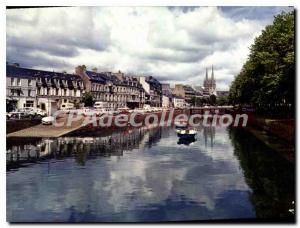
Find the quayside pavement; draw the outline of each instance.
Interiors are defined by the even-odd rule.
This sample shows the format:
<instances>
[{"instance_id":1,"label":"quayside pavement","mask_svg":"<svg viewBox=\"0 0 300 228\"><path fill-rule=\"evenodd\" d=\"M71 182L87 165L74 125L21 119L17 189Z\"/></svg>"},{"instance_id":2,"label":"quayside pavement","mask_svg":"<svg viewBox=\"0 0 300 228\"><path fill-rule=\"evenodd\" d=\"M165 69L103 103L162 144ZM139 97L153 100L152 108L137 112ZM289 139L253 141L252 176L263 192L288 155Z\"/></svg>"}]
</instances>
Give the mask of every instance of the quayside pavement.
<instances>
[{"instance_id":1,"label":"quayside pavement","mask_svg":"<svg viewBox=\"0 0 300 228\"><path fill-rule=\"evenodd\" d=\"M59 127L52 125L45 125L41 124L31 127L14 132L7 134L7 137L59 137L66 134L76 130L82 127L83 118L81 119L73 122L71 126L63 126ZM58 120L58 122L64 121L65 123L67 117L63 117Z\"/></svg>"}]
</instances>

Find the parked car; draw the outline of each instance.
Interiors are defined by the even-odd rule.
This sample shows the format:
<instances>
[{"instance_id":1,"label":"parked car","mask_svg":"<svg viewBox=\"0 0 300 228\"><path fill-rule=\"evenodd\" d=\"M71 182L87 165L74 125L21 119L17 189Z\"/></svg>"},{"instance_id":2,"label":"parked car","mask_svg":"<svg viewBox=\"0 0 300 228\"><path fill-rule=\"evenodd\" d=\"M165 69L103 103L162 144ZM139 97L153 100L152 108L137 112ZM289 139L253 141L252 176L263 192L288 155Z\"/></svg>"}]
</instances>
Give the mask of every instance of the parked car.
<instances>
[{"instance_id":1,"label":"parked car","mask_svg":"<svg viewBox=\"0 0 300 228\"><path fill-rule=\"evenodd\" d=\"M22 110L20 111L26 113L26 116L29 117L33 118L34 117L39 117L41 118L47 116L47 113L39 108L30 107L26 107L19 110Z\"/></svg>"},{"instance_id":2,"label":"parked car","mask_svg":"<svg viewBox=\"0 0 300 228\"><path fill-rule=\"evenodd\" d=\"M60 110L61 110L65 111L67 114L71 111L69 110L73 110L75 107L73 103L63 103L62 105L61 103Z\"/></svg>"},{"instance_id":3,"label":"parked car","mask_svg":"<svg viewBox=\"0 0 300 228\"><path fill-rule=\"evenodd\" d=\"M96 102L95 102L93 107L97 109L108 108L108 103L106 102L98 101Z\"/></svg>"},{"instance_id":4,"label":"parked car","mask_svg":"<svg viewBox=\"0 0 300 228\"><path fill-rule=\"evenodd\" d=\"M83 108L79 110L80 114L82 114L84 116L94 116L92 115L100 116L103 112L103 110L101 109L97 109L90 107L92 108L86 107L84 108Z\"/></svg>"},{"instance_id":5,"label":"parked car","mask_svg":"<svg viewBox=\"0 0 300 228\"><path fill-rule=\"evenodd\" d=\"M27 113L24 111L19 109L15 109L17 110L14 110L10 112L7 113L6 116L7 119L11 119L11 118L15 119L19 119L23 118L28 117L28 113Z\"/></svg>"},{"instance_id":6,"label":"parked car","mask_svg":"<svg viewBox=\"0 0 300 228\"><path fill-rule=\"evenodd\" d=\"M54 117L52 116L46 116L48 117L43 117L42 120L42 124L45 125L49 125L53 124L54 120Z\"/></svg>"}]
</instances>

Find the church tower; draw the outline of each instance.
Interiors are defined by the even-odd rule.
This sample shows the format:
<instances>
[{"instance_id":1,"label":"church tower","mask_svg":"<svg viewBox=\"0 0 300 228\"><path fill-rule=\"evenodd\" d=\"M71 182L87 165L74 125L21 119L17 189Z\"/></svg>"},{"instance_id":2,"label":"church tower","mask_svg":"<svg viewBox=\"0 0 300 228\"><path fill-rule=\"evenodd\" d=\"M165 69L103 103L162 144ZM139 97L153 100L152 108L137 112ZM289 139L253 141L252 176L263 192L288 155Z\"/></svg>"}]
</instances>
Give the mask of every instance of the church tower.
<instances>
[{"instance_id":1,"label":"church tower","mask_svg":"<svg viewBox=\"0 0 300 228\"><path fill-rule=\"evenodd\" d=\"M208 72L207 68L206 67L206 72L205 79L203 83L203 87L205 88L209 86Z\"/></svg>"},{"instance_id":2,"label":"church tower","mask_svg":"<svg viewBox=\"0 0 300 228\"><path fill-rule=\"evenodd\" d=\"M203 84L204 90L204 94L210 95L215 93L216 91L216 81L214 75L214 69L212 64L211 72L211 76L212 77L208 78L208 70L206 67L206 73L205 78Z\"/></svg>"},{"instance_id":3,"label":"church tower","mask_svg":"<svg viewBox=\"0 0 300 228\"><path fill-rule=\"evenodd\" d=\"M215 92L216 88L216 82L214 76L214 69L212 64L212 70L210 84L212 85L210 86L212 91Z\"/></svg>"}]
</instances>

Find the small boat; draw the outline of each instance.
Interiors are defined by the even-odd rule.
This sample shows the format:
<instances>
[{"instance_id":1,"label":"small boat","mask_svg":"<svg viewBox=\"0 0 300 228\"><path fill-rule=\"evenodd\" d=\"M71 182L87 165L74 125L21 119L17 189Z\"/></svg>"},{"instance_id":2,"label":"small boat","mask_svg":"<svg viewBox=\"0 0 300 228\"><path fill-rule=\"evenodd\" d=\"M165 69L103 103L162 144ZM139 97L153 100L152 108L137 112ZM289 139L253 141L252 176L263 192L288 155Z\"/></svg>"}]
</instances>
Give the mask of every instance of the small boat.
<instances>
[{"instance_id":1,"label":"small boat","mask_svg":"<svg viewBox=\"0 0 300 228\"><path fill-rule=\"evenodd\" d=\"M178 137L183 138L181 139L185 139L194 138L197 133L197 131L193 129L180 129L176 130Z\"/></svg>"},{"instance_id":2,"label":"small boat","mask_svg":"<svg viewBox=\"0 0 300 228\"><path fill-rule=\"evenodd\" d=\"M187 127L188 123L187 121L183 120L179 121L176 121L174 124L176 129L185 129Z\"/></svg>"}]
</instances>

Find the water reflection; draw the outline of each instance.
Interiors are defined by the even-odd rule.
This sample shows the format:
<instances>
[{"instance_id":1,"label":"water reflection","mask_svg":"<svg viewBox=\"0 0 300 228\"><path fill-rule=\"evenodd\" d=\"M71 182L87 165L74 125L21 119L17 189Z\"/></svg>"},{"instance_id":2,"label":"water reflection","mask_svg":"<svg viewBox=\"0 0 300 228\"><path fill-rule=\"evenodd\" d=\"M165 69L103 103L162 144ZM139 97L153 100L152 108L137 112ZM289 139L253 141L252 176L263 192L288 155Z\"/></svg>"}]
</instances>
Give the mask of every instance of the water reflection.
<instances>
[{"instance_id":1,"label":"water reflection","mask_svg":"<svg viewBox=\"0 0 300 228\"><path fill-rule=\"evenodd\" d=\"M112 133L111 135L96 137L62 137L55 139L51 139L47 138L43 139L36 139L28 142L28 140L24 143L22 139L14 140L7 145L7 169L15 168L29 162L34 162L48 158L61 158L74 156L78 165L85 165L86 159L101 156L105 157L110 156L122 156L124 152L140 148L150 147L160 140L162 128L149 129L144 127L144 128L124 130L119 132Z\"/></svg>"},{"instance_id":2,"label":"water reflection","mask_svg":"<svg viewBox=\"0 0 300 228\"><path fill-rule=\"evenodd\" d=\"M244 176L242 156L238 156L236 146L239 139L234 137L224 127L206 128L200 127L195 141L187 145L179 143L176 133L172 128L133 129L95 136L86 138L78 137L63 137L56 139L36 139L31 142L9 142L7 149L7 162L11 169L7 173L7 219L14 222L23 221L31 222L38 221L48 222L111 221L166 221L253 218L257 217L257 207L253 199L253 191L251 182ZM273 187L278 188L275 183Z\"/></svg>"},{"instance_id":3,"label":"water reflection","mask_svg":"<svg viewBox=\"0 0 300 228\"><path fill-rule=\"evenodd\" d=\"M247 131L240 129L238 130L234 129L230 129L230 137L234 146L234 152L240 161L242 169L243 168L247 183L253 191L250 198L255 208L257 218L285 218L294 219L293 214L288 210L294 207L292 203L295 199L295 165L287 160L284 159L260 142Z\"/></svg>"},{"instance_id":4,"label":"water reflection","mask_svg":"<svg viewBox=\"0 0 300 228\"><path fill-rule=\"evenodd\" d=\"M195 138L179 138L177 144L180 145L187 145L188 146L193 144L196 140Z\"/></svg>"}]
</instances>

